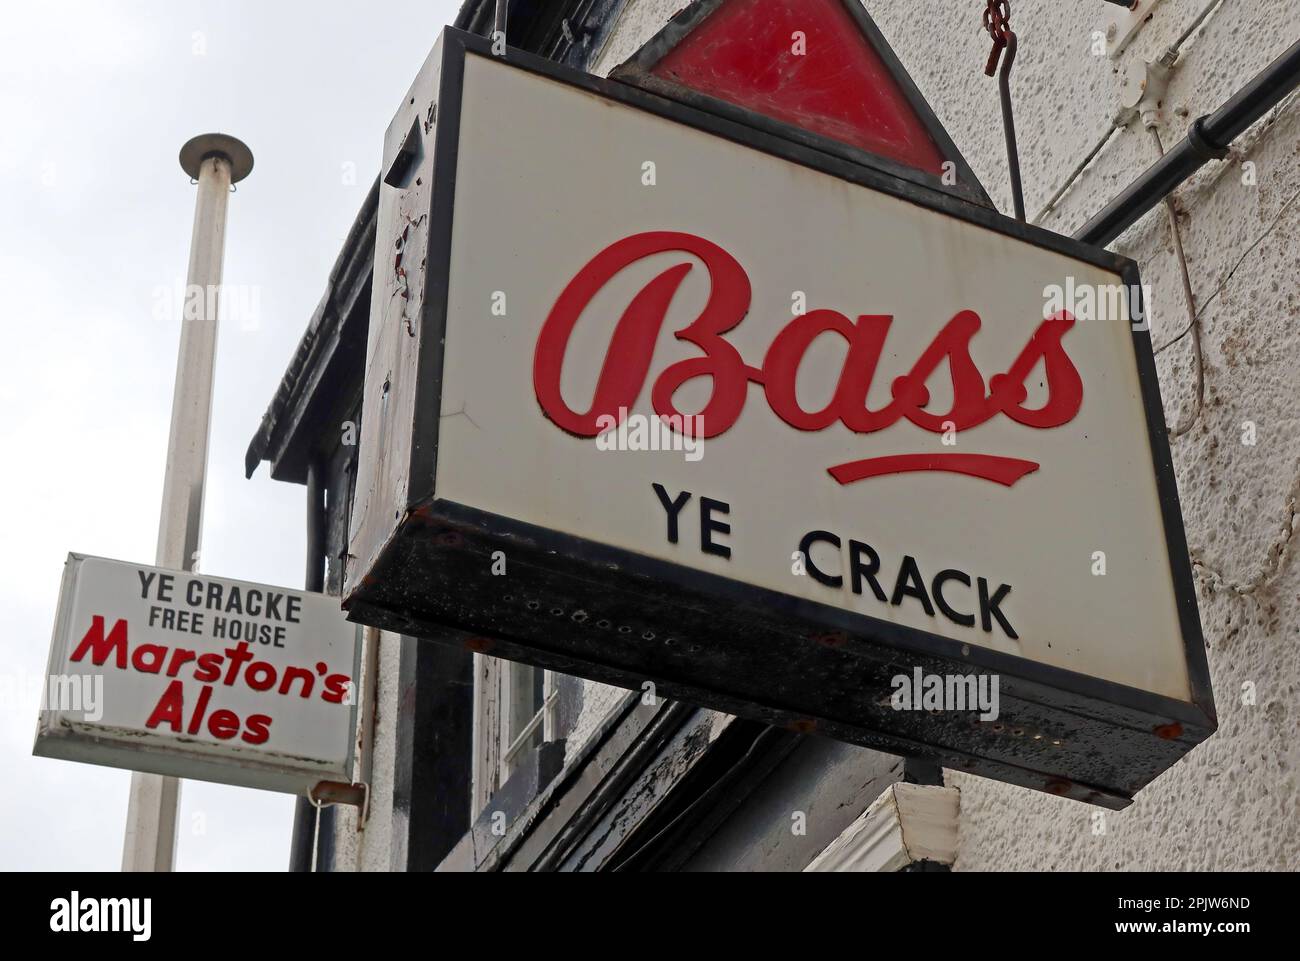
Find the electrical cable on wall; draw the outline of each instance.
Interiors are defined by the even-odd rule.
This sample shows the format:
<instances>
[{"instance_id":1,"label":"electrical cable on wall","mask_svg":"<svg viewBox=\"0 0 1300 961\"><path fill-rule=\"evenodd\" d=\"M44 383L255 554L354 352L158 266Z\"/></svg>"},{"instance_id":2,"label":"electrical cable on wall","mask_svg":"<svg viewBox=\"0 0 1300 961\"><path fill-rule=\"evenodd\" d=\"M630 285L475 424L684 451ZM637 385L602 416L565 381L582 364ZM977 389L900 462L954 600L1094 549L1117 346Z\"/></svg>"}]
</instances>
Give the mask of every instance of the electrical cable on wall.
<instances>
[{"instance_id":1,"label":"electrical cable on wall","mask_svg":"<svg viewBox=\"0 0 1300 961\"><path fill-rule=\"evenodd\" d=\"M1128 125L1118 117L1114 117L1111 121L1099 140L1070 173L1032 221L1039 225L1055 209L1057 204L1106 146L1117 131ZM1175 59L1185 44L1205 23L1209 17L1221 7L1225 0L1211 0L1165 52L1165 57Z\"/></svg>"},{"instance_id":2,"label":"electrical cable on wall","mask_svg":"<svg viewBox=\"0 0 1300 961\"><path fill-rule=\"evenodd\" d=\"M1177 211L1171 195L1164 198L1175 254L1178 261L1185 303L1189 314L1195 365L1195 385L1194 406L1185 424L1167 428L1170 438L1182 437L1192 428L1199 417L1204 405L1204 367L1200 331L1199 318L1177 217ZM1164 157L1164 147L1156 127L1152 125L1149 129L1159 155Z\"/></svg>"},{"instance_id":3,"label":"electrical cable on wall","mask_svg":"<svg viewBox=\"0 0 1300 961\"><path fill-rule=\"evenodd\" d=\"M1277 214L1269 225L1243 253L1229 270L1218 286L1200 305L1197 312L1199 316L1224 289L1244 261L1272 232L1288 209L1300 199L1300 191L1297 191L1280 207ZM1178 343L1192 331L1190 324L1167 342L1156 348L1153 353L1157 356Z\"/></svg>"}]
</instances>

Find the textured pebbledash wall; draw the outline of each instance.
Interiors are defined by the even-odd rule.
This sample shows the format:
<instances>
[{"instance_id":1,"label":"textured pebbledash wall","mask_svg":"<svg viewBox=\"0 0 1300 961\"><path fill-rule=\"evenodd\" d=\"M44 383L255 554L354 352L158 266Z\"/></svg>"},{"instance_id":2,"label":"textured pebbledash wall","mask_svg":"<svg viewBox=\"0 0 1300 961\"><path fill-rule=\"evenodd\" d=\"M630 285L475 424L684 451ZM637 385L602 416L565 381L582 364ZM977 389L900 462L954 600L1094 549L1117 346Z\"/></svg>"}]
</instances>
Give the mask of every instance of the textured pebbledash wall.
<instances>
[{"instance_id":1,"label":"textured pebbledash wall","mask_svg":"<svg viewBox=\"0 0 1300 961\"><path fill-rule=\"evenodd\" d=\"M1300 363L1300 104L1293 99L1247 134L1230 160L1212 164L1176 194L1204 349L1205 406L1190 431L1172 442L1221 724L1219 733L1146 789L1125 812L1101 812L1083 805L950 772L948 781L963 791L959 869L1274 869L1300 866L1300 814L1297 810L1297 769L1300 765L1300 565L1294 561L1293 516L1300 484ZM1209 0L1166 0L1118 62L1092 53L1093 39L1116 9L1102 0L1012 0L1012 22L1021 46L1012 80L1027 206L1032 219L1109 127L1118 107L1116 66L1155 58L1190 25ZM982 75L991 44L978 26L984 0L868 0L866 6L1002 210L1011 209L996 81ZM1300 0L1226 0L1184 47L1171 82L1169 123L1159 129L1167 147L1184 136L1189 120L1213 110L1300 36ZM1138 123L1118 132L1042 225L1066 234L1076 229L1157 157L1150 135ZM1152 329L1159 348L1189 324L1166 216L1161 206L1113 246L1138 261L1153 294ZM632 0L596 66L606 74L655 33L682 4L679 0ZM1161 389L1170 425L1186 425L1194 407L1195 369L1189 336L1159 355ZM1083 557L1079 577L1093 576Z\"/></svg>"}]
</instances>

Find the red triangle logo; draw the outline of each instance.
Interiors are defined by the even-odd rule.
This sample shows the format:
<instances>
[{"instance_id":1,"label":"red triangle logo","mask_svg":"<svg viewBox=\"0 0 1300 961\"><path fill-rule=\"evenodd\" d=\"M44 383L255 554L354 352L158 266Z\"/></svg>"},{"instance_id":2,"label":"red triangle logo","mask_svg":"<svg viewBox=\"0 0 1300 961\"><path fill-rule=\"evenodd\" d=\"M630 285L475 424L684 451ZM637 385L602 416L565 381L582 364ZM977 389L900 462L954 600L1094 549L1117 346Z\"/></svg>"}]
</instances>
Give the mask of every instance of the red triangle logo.
<instances>
[{"instance_id":1,"label":"red triangle logo","mask_svg":"<svg viewBox=\"0 0 1300 961\"><path fill-rule=\"evenodd\" d=\"M954 161L958 177L982 197L983 191L858 0L697 0L610 76L706 109L719 102L889 161L941 181L947 161Z\"/></svg>"}]
</instances>

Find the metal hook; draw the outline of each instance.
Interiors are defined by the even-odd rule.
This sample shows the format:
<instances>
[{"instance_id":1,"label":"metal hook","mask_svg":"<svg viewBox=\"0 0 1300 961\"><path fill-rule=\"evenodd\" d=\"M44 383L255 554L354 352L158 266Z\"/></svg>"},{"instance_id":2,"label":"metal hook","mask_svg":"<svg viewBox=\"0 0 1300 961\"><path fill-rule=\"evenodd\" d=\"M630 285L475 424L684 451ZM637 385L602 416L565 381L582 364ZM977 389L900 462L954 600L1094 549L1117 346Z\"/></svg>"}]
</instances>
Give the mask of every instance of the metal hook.
<instances>
[{"instance_id":1,"label":"metal hook","mask_svg":"<svg viewBox=\"0 0 1300 961\"><path fill-rule=\"evenodd\" d=\"M1004 132L1008 153L1009 176L1016 219L1024 223L1025 215L1021 175L1014 123L1010 85L1010 76L1017 52L1017 37L1010 27L1009 19L1010 15L1009 0L988 0L981 21L994 43L985 71L987 76L998 76Z\"/></svg>"}]
</instances>

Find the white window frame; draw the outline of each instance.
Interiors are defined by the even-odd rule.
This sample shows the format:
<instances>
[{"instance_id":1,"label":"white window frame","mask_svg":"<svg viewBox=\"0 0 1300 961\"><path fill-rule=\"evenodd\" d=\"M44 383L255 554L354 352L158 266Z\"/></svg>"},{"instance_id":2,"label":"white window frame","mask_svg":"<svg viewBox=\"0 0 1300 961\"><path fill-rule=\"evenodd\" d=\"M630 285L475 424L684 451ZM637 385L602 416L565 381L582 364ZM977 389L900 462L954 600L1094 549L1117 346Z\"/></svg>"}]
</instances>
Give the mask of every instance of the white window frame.
<instances>
[{"instance_id":1,"label":"white window frame","mask_svg":"<svg viewBox=\"0 0 1300 961\"><path fill-rule=\"evenodd\" d=\"M517 769L530 750L555 739L557 689L553 671L543 671L543 702L537 710L532 709L536 673L541 668L475 653L474 658L474 705L472 779L472 816L476 817L490 802L492 797Z\"/></svg>"}]
</instances>

